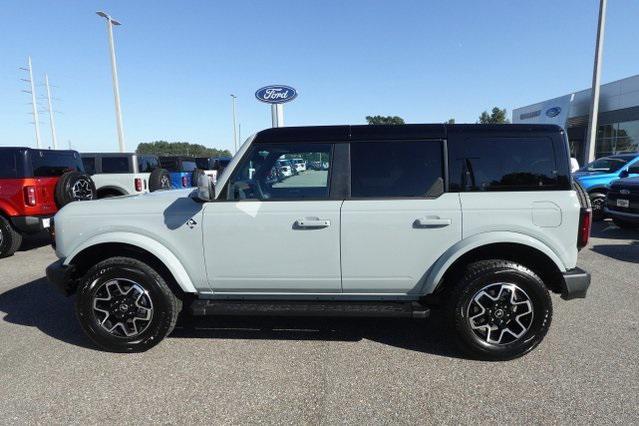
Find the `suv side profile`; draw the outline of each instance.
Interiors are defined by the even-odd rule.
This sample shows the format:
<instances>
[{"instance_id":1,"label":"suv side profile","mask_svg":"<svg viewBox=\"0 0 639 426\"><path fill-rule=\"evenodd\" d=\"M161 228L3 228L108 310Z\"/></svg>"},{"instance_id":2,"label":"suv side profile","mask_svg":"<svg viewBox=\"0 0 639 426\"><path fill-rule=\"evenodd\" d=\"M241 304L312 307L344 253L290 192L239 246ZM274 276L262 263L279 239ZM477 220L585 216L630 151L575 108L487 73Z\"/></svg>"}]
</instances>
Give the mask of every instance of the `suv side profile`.
<instances>
[{"instance_id":1,"label":"suv side profile","mask_svg":"<svg viewBox=\"0 0 639 426\"><path fill-rule=\"evenodd\" d=\"M247 140L213 187L209 178L199 179L197 190L170 191L116 201L102 200L65 207L56 217L56 252L60 260L48 267L47 278L66 294L77 293L77 313L84 331L98 346L115 352L145 351L171 332L182 307L195 315L254 315L258 314L427 317L432 308L441 308L459 344L474 357L501 360L525 355L542 341L552 321L551 291L567 299L585 297L591 276L577 267L577 252L589 239L591 212L586 194L571 179L567 140L561 127L544 125L440 125L292 127L263 130ZM281 157L288 158L320 158L328 163L327 169L312 169L280 181L272 178ZM99 209L101 228L87 226L86 219Z\"/></svg>"},{"instance_id":2,"label":"suv side profile","mask_svg":"<svg viewBox=\"0 0 639 426\"><path fill-rule=\"evenodd\" d=\"M82 153L81 156L86 172L91 175L96 185L98 198L104 198L142 193L171 188L170 180L168 172L160 168L158 157L153 155L138 155L134 153Z\"/></svg>"},{"instance_id":3,"label":"suv side profile","mask_svg":"<svg viewBox=\"0 0 639 426\"><path fill-rule=\"evenodd\" d=\"M80 156L76 151L31 149L24 147L0 148L0 257L6 257L14 254L21 244L23 235L34 234L49 228L51 219L58 209L71 201L95 199L96 190L91 178L85 174Z\"/></svg>"}]
</instances>

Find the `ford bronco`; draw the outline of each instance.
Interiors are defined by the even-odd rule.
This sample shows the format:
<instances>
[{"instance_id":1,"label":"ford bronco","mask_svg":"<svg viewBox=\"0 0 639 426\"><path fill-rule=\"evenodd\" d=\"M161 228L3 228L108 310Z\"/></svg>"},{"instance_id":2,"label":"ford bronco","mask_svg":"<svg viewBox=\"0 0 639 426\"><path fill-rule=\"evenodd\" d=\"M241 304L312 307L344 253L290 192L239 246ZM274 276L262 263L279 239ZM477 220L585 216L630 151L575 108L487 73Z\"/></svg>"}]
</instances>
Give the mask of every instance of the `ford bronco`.
<instances>
[{"instance_id":1,"label":"ford bronco","mask_svg":"<svg viewBox=\"0 0 639 426\"><path fill-rule=\"evenodd\" d=\"M66 294L76 293L77 316L85 332L99 347L118 352L143 351L155 345L172 331L182 308L193 315L253 315L258 314L427 317L432 310L447 316L451 331L463 348L477 358L500 360L523 356L543 340L552 320L552 291L567 299L585 297L591 276L577 267L577 252L588 243L592 213L586 193L571 180L567 138L561 127L544 125L432 125L293 127L263 130L247 140L214 185L207 177L200 179L197 188L151 193L118 200L102 200L68 205L55 216L56 254L61 259L47 268L47 278ZM270 179L279 160L288 158L321 158L329 164L282 180Z\"/></svg>"}]
</instances>

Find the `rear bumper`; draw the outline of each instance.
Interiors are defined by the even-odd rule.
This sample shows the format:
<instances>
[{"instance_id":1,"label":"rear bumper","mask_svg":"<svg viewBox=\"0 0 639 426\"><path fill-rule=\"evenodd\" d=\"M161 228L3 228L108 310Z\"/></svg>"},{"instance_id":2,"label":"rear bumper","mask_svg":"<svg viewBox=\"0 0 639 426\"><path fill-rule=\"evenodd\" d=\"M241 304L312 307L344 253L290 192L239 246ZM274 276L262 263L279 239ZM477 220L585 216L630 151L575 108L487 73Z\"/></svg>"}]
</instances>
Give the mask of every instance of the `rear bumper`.
<instances>
[{"instance_id":1,"label":"rear bumper","mask_svg":"<svg viewBox=\"0 0 639 426\"><path fill-rule=\"evenodd\" d=\"M45 216L20 216L10 217L11 222L14 228L20 232L24 234L33 234L41 232L48 229L50 226L52 215Z\"/></svg>"},{"instance_id":2,"label":"rear bumper","mask_svg":"<svg viewBox=\"0 0 639 426\"><path fill-rule=\"evenodd\" d=\"M574 268L563 273L564 285L561 295L562 299L567 300L578 298L585 298L586 294L591 282L591 275L580 268Z\"/></svg>"},{"instance_id":3,"label":"rear bumper","mask_svg":"<svg viewBox=\"0 0 639 426\"><path fill-rule=\"evenodd\" d=\"M635 213L630 213L622 212L614 210L611 210L606 207L604 211L607 217L620 220L631 223L635 223L639 224L639 214Z\"/></svg>"},{"instance_id":4,"label":"rear bumper","mask_svg":"<svg viewBox=\"0 0 639 426\"><path fill-rule=\"evenodd\" d=\"M63 263L64 259L60 259L47 267L46 272L47 279L53 284L54 284L59 291L67 297L75 291L75 269L73 265L64 265Z\"/></svg>"}]
</instances>

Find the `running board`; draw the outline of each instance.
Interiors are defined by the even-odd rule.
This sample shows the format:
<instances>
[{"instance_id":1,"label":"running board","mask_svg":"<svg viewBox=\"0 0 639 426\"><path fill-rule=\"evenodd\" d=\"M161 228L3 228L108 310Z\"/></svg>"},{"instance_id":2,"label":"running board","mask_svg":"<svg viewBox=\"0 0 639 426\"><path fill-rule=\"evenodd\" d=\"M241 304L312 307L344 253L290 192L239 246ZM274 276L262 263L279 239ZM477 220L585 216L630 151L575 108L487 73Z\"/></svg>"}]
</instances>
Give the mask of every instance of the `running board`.
<instances>
[{"instance_id":1,"label":"running board","mask_svg":"<svg viewBox=\"0 0 639 426\"><path fill-rule=\"evenodd\" d=\"M354 302L332 301L258 301L206 300L194 300L190 307L192 315L196 316L213 315L242 315L246 316L255 315L290 316L341 317L392 317L415 318L427 318L430 312L428 308L417 302Z\"/></svg>"}]
</instances>

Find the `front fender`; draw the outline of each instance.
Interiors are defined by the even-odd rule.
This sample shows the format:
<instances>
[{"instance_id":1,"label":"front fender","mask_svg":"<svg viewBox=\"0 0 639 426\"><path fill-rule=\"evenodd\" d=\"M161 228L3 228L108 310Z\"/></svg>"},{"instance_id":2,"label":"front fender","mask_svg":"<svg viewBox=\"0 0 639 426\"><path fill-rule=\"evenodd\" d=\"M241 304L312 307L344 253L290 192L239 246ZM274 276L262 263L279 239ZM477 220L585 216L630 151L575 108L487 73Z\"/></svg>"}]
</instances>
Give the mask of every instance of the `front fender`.
<instances>
[{"instance_id":1,"label":"front fender","mask_svg":"<svg viewBox=\"0 0 639 426\"><path fill-rule=\"evenodd\" d=\"M195 287L183 265L171 251L156 241L146 236L129 232L113 232L93 236L74 249L64 260L64 265L69 265L79 253L88 248L97 245L107 243L115 243L126 244L141 248L157 257L167 268L171 273L182 290L187 293L196 293Z\"/></svg>"},{"instance_id":2,"label":"front fender","mask_svg":"<svg viewBox=\"0 0 639 426\"><path fill-rule=\"evenodd\" d=\"M504 243L518 244L530 247L539 251L550 258L562 272L567 270L560 258L554 250L542 241L528 235L514 232L502 231L477 234L460 241L448 249L429 270L426 275L422 285L420 294L426 295L432 293L443 279L445 273L455 261L465 254L477 248L491 244Z\"/></svg>"}]
</instances>

